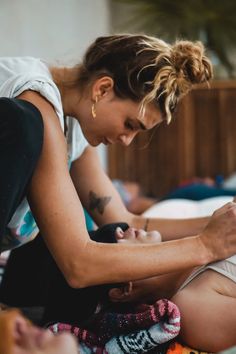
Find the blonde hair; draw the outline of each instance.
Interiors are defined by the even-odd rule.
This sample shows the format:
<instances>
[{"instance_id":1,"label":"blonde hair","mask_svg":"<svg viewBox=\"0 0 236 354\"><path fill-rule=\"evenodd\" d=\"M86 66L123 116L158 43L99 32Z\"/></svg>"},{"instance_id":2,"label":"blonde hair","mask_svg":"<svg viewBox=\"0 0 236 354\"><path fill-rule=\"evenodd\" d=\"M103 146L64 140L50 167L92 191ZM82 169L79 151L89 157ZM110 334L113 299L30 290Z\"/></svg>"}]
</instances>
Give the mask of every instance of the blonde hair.
<instances>
[{"instance_id":1,"label":"blonde hair","mask_svg":"<svg viewBox=\"0 0 236 354\"><path fill-rule=\"evenodd\" d=\"M152 103L156 104L165 119L170 122L178 102L192 87L195 84L207 82L212 78L212 66L210 60L206 57L204 47L201 42L194 42L182 40L178 41L171 45L157 38L144 35L121 34L97 38L94 43L90 46L85 54L82 64L78 66L79 70L77 83L84 88L90 81L95 79L104 75L108 75L112 77L114 81L114 90L116 95L121 98L128 98L141 103L141 110L144 111L147 104Z\"/></svg>"}]
</instances>

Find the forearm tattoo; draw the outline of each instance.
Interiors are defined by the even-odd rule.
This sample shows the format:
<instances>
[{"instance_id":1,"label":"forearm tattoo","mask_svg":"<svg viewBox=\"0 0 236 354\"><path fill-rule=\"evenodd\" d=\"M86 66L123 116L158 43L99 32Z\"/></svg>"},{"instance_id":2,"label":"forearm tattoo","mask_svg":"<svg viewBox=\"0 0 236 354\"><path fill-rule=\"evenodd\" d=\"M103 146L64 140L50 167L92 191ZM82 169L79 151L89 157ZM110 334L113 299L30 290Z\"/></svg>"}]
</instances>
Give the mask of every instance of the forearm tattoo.
<instances>
[{"instance_id":1,"label":"forearm tattoo","mask_svg":"<svg viewBox=\"0 0 236 354\"><path fill-rule=\"evenodd\" d=\"M99 198L97 194L92 191L90 191L89 194L89 208L92 212L92 210L96 210L101 214L103 214L105 209L105 208L110 201L111 200L111 196L100 197Z\"/></svg>"}]
</instances>

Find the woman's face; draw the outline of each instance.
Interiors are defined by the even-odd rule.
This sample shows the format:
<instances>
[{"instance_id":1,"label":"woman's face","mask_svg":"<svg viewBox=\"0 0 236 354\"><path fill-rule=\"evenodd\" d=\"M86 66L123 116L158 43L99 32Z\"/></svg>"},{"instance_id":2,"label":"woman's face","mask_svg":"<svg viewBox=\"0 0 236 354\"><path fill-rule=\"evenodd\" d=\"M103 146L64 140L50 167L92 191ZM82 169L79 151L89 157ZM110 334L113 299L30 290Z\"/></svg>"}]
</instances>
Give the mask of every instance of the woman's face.
<instances>
[{"instance_id":1,"label":"woman's face","mask_svg":"<svg viewBox=\"0 0 236 354\"><path fill-rule=\"evenodd\" d=\"M161 235L158 231L152 230L154 231L149 231L147 232L141 229L129 228L125 231L118 227L116 230L115 234L116 238L119 243L132 243L132 244L136 243L143 244L152 243L156 243L161 242Z\"/></svg>"},{"instance_id":2,"label":"woman's face","mask_svg":"<svg viewBox=\"0 0 236 354\"><path fill-rule=\"evenodd\" d=\"M88 141L92 146L96 146L102 143L106 145L119 143L123 145L128 146L139 132L151 129L158 124L162 122L162 117L157 107L152 104L147 105L144 116L140 117L140 104L129 99L121 99L116 96L112 88L110 88L102 94L98 96L94 96L99 100L95 104L96 117L93 118L91 111L92 102L88 100L85 106L80 109L80 117L86 117L86 119L80 119L80 124L83 132Z\"/></svg>"},{"instance_id":3,"label":"woman's face","mask_svg":"<svg viewBox=\"0 0 236 354\"><path fill-rule=\"evenodd\" d=\"M149 289L150 279L152 283L152 278L148 278L146 279L138 280L130 282L123 284L123 286L115 287L109 290L109 297L111 302L120 303L128 302L133 303L145 303L148 299L146 289ZM147 232L141 229L129 228L125 231L118 227L116 230L115 235L118 243L144 244L156 243L161 242L161 234L157 231L149 231Z\"/></svg>"},{"instance_id":4,"label":"woman's face","mask_svg":"<svg viewBox=\"0 0 236 354\"><path fill-rule=\"evenodd\" d=\"M74 354L78 353L76 342L72 335L65 333L54 335L48 330L36 327L24 317L16 310L8 310L0 312L0 354L63 354L67 353Z\"/></svg>"}]
</instances>

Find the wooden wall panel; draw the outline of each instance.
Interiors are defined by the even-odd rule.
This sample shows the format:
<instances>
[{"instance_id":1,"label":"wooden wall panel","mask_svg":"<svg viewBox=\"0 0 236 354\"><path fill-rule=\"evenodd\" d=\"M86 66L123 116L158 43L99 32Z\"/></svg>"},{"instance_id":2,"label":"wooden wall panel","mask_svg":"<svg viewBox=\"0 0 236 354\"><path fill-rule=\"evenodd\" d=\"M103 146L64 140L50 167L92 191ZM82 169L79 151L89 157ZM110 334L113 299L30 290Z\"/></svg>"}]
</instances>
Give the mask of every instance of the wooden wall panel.
<instances>
[{"instance_id":1,"label":"wooden wall panel","mask_svg":"<svg viewBox=\"0 0 236 354\"><path fill-rule=\"evenodd\" d=\"M117 178L139 182L146 193L157 197L163 195L173 189L183 180L196 176L202 177L207 176L215 177L216 175L221 174L226 177L232 172L236 170L236 81L216 82L212 84L210 89L201 87L192 91L180 104L175 120L168 126L164 124L151 132L139 134L129 148L116 145L109 147L108 157L109 172L110 178Z\"/></svg>"}]
</instances>

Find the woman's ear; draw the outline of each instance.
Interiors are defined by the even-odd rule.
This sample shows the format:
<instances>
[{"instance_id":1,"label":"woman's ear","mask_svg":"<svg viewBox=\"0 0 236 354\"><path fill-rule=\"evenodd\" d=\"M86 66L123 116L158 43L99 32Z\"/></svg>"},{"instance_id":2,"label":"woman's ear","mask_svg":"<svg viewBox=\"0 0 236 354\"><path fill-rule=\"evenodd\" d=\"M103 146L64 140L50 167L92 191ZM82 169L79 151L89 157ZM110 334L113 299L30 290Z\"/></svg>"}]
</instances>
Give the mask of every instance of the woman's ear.
<instances>
[{"instance_id":1,"label":"woman's ear","mask_svg":"<svg viewBox=\"0 0 236 354\"><path fill-rule=\"evenodd\" d=\"M132 282L129 282L124 284L119 287L113 288L109 290L109 298L111 302L125 302L129 301L130 296L132 293Z\"/></svg>"},{"instance_id":2,"label":"woman's ear","mask_svg":"<svg viewBox=\"0 0 236 354\"><path fill-rule=\"evenodd\" d=\"M107 95L107 94L112 92L113 94L114 81L111 77L107 76L103 76L95 81L92 88L92 98L94 101L98 100Z\"/></svg>"}]
</instances>

